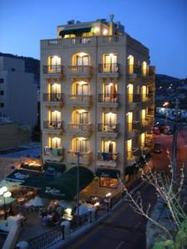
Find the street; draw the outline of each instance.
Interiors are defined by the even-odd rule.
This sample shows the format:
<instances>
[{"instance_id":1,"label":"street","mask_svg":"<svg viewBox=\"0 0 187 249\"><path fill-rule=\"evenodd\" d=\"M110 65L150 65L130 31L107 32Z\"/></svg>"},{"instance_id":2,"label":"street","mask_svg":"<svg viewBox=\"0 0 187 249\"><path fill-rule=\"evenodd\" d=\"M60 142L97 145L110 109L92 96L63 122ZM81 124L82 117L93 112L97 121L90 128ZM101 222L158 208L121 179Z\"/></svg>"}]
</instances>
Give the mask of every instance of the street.
<instances>
[{"instance_id":1,"label":"street","mask_svg":"<svg viewBox=\"0 0 187 249\"><path fill-rule=\"evenodd\" d=\"M111 214L107 219L99 224L86 234L72 242L71 244L62 248L73 249L99 249L103 248L114 249L146 249L145 240L145 228L146 222L145 218L135 212L126 200L113 212ZM145 209L149 203L153 204L156 198L153 187L146 184L142 187L140 191L143 199Z\"/></svg>"},{"instance_id":2,"label":"street","mask_svg":"<svg viewBox=\"0 0 187 249\"><path fill-rule=\"evenodd\" d=\"M73 249L98 249L102 248L115 249L145 249L146 247L145 227L147 222L145 218L137 214L131 207L128 202L124 202L114 211L113 211L109 217L86 234L79 238L75 240L70 244L62 248ZM163 170L168 171L168 164L170 164L171 151L172 135L162 135L154 135L154 142L158 142L162 144L162 152L159 154L153 153L150 163L156 170ZM179 129L178 138L177 160L179 165L183 164L183 162L186 167L187 163L187 129ZM154 189L150 185L145 185L141 190L141 194L143 199L144 207L146 207L148 203L154 204L156 198Z\"/></svg>"},{"instance_id":3,"label":"street","mask_svg":"<svg viewBox=\"0 0 187 249\"><path fill-rule=\"evenodd\" d=\"M163 170L168 171L168 165L172 163L170 162L171 156L171 151L173 135L166 135L162 134L160 135L154 135L154 143L160 143L162 147L162 153L158 154L154 153L152 153L152 159L153 167L157 170ZM179 166L183 165L186 166L187 166L187 128L179 128L177 143L177 161Z\"/></svg>"}]
</instances>

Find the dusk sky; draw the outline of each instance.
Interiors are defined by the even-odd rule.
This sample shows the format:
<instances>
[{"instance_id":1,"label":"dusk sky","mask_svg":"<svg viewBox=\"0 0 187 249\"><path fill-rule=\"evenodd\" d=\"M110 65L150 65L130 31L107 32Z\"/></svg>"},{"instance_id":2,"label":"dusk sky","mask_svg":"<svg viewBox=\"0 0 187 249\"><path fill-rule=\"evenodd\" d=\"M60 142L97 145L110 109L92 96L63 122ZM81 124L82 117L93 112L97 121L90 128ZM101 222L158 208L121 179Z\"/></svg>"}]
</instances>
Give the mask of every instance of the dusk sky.
<instances>
[{"instance_id":1,"label":"dusk sky","mask_svg":"<svg viewBox=\"0 0 187 249\"><path fill-rule=\"evenodd\" d=\"M115 15L114 20L123 23L127 32L133 37L137 39L150 49L151 59L151 63L157 67L157 73L166 74L182 78L187 77L187 0L89 0L55 0L51 1L43 0L0 0L0 52L12 53L14 54L39 58L40 54L40 39L56 38L56 26L65 23L69 20L73 19L83 21L90 21L102 18L109 18L110 13Z\"/></svg>"}]
</instances>

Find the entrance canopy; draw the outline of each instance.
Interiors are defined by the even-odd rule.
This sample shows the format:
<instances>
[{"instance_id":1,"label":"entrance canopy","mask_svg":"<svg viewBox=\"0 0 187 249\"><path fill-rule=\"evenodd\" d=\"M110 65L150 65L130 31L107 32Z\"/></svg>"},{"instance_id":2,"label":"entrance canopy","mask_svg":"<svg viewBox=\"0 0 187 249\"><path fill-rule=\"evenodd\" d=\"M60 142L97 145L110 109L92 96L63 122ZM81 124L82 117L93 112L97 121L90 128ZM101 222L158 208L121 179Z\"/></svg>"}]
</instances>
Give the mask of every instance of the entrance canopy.
<instances>
[{"instance_id":1,"label":"entrance canopy","mask_svg":"<svg viewBox=\"0 0 187 249\"><path fill-rule=\"evenodd\" d=\"M98 168L96 171L96 176L101 177L106 177L115 178L119 178L120 176L120 171L118 170L106 169Z\"/></svg>"},{"instance_id":2,"label":"entrance canopy","mask_svg":"<svg viewBox=\"0 0 187 249\"><path fill-rule=\"evenodd\" d=\"M43 187L40 192L40 195L47 198L55 198L60 199L71 200L76 196L77 192L77 167L73 167L62 175L62 177L58 179L54 179L51 183L48 183L44 186ZM94 176L94 175L89 169L80 166L79 169L79 192L84 188L93 180Z\"/></svg>"}]
</instances>

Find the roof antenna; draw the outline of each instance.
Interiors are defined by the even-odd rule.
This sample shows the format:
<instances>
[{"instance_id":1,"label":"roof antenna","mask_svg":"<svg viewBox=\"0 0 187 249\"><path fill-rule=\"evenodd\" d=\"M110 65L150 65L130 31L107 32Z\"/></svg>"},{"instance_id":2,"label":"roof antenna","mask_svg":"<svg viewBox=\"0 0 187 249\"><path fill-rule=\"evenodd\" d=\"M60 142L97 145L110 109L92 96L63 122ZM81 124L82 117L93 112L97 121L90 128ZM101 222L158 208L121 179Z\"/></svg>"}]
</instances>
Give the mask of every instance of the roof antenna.
<instances>
[{"instance_id":1,"label":"roof antenna","mask_svg":"<svg viewBox=\"0 0 187 249\"><path fill-rule=\"evenodd\" d=\"M110 19L110 20L113 24L114 17L114 14L110 14L112 15L109 15Z\"/></svg>"}]
</instances>

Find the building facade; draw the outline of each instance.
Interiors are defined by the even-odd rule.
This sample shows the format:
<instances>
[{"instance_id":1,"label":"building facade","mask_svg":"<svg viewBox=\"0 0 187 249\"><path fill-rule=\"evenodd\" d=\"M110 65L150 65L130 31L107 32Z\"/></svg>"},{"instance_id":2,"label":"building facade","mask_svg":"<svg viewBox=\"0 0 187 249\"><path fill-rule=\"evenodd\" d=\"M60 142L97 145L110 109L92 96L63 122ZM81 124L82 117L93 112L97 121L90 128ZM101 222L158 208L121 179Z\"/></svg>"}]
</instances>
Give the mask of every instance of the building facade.
<instances>
[{"instance_id":1,"label":"building facade","mask_svg":"<svg viewBox=\"0 0 187 249\"><path fill-rule=\"evenodd\" d=\"M37 120L37 85L35 79L35 75L26 71L25 68L25 60L21 57L1 53L0 56L0 117L7 117L14 122L24 125L29 126L31 129L36 124Z\"/></svg>"},{"instance_id":2,"label":"building facade","mask_svg":"<svg viewBox=\"0 0 187 249\"><path fill-rule=\"evenodd\" d=\"M42 140L42 156L44 161L56 161L65 163L69 167L77 165L78 155L80 164L90 168L100 177L102 186L116 186L119 176L123 178L125 174L125 169L137 162L142 152L150 149L152 139L151 130L154 120L154 67L150 66L149 55L149 50L140 43L125 33L124 28L120 23L109 22L103 19L92 22L69 22L65 25L57 26L57 39L41 40L41 118Z\"/></svg>"}]
</instances>

